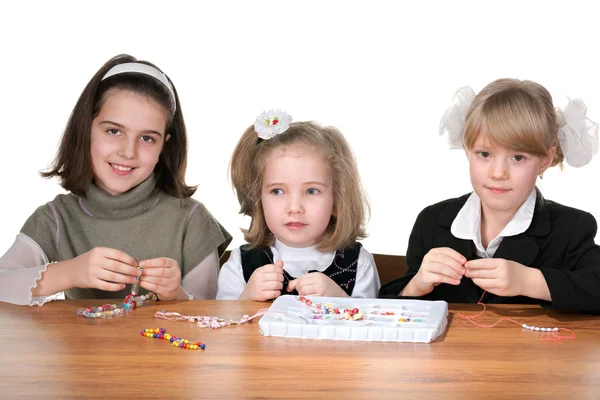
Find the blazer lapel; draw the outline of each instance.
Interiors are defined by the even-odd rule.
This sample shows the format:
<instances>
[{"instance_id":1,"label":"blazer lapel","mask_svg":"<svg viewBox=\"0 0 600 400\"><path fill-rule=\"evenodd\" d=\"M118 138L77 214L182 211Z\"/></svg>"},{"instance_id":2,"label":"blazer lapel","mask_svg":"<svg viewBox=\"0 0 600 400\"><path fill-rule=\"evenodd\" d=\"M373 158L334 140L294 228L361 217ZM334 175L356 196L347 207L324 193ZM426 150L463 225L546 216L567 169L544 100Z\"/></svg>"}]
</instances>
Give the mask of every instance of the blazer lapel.
<instances>
[{"instance_id":1,"label":"blazer lapel","mask_svg":"<svg viewBox=\"0 0 600 400\"><path fill-rule=\"evenodd\" d=\"M536 258L539 252L539 246L535 240L523 233L519 235L503 238L499 247L495 253L493 258L500 258L514 261L526 266L530 266Z\"/></svg>"}]
</instances>

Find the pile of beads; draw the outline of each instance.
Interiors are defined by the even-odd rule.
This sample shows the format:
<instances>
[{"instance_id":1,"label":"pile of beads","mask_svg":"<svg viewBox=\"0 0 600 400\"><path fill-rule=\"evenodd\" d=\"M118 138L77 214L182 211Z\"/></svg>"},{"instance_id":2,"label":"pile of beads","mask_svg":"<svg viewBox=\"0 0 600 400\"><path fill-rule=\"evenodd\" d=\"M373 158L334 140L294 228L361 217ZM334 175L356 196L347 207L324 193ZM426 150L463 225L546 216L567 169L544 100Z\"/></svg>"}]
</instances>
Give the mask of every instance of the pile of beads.
<instances>
[{"instance_id":1,"label":"pile of beads","mask_svg":"<svg viewBox=\"0 0 600 400\"><path fill-rule=\"evenodd\" d=\"M188 316L182 315L176 312L168 312L165 310L160 310L155 313L155 317L171 321L186 321L196 323L199 328L208 328L217 329L232 325L240 325L246 323L251 323L254 319L262 315L268 311L268 309L262 309L252 316L245 315L238 321L233 320L227 321L219 317L207 316Z\"/></svg>"},{"instance_id":2,"label":"pile of beads","mask_svg":"<svg viewBox=\"0 0 600 400\"><path fill-rule=\"evenodd\" d=\"M362 320L366 319L366 316L364 312L360 311L356 308L352 308L354 309L344 309L342 315L342 319L354 321Z\"/></svg>"},{"instance_id":3,"label":"pile of beads","mask_svg":"<svg viewBox=\"0 0 600 400\"><path fill-rule=\"evenodd\" d=\"M151 291L145 295L138 296L140 276L137 276L136 280L132 286L131 293L125 297L123 304L107 304L96 307L91 307L78 309L77 314L88 318L109 318L124 315L126 312L131 311L137 307L143 306L148 301L157 301L157 295ZM138 270L142 269L139 265L139 259L136 259L136 262Z\"/></svg>"},{"instance_id":4,"label":"pile of beads","mask_svg":"<svg viewBox=\"0 0 600 400\"><path fill-rule=\"evenodd\" d=\"M397 321L400 322L423 322L423 320L419 318L408 318L402 317Z\"/></svg>"},{"instance_id":5,"label":"pile of beads","mask_svg":"<svg viewBox=\"0 0 600 400\"><path fill-rule=\"evenodd\" d=\"M350 309L343 309L341 310L333 306L329 303L322 304L316 303L307 298L303 296L299 296L298 299L301 302L312 308L315 314L321 315L332 314L340 314L342 319L347 320L352 320L354 321L367 319L365 313L361 311L356 308ZM318 317L312 319L323 319Z\"/></svg>"},{"instance_id":6,"label":"pile of beads","mask_svg":"<svg viewBox=\"0 0 600 400\"><path fill-rule=\"evenodd\" d=\"M205 344L198 341L196 342L170 335L166 333L166 329L162 328L150 328L148 329L144 329L141 331L141 335L146 337L151 338L163 339L171 342L172 346L184 349L192 350L205 349Z\"/></svg>"}]
</instances>

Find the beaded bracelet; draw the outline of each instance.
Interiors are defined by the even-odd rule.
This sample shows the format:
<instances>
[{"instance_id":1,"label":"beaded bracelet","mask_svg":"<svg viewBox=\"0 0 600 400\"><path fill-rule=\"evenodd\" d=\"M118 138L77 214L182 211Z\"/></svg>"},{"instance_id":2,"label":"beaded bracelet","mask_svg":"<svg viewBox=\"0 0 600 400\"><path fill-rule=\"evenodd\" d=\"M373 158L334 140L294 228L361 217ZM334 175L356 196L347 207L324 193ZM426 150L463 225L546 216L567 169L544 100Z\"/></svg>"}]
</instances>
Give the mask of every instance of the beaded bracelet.
<instances>
[{"instance_id":1,"label":"beaded bracelet","mask_svg":"<svg viewBox=\"0 0 600 400\"><path fill-rule=\"evenodd\" d=\"M148 301L155 301L158 299L156 294L154 292L150 292L145 295L137 296L139 289L140 274L132 286L131 293L125 297L123 304L106 304L96 307L80 308L77 312L78 315L88 318L112 318L112 317L125 315L126 312L131 311L137 307L143 306ZM136 263L138 270L142 270L139 264L139 259L136 258Z\"/></svg>"},{"instance_id":2,"label":"beaded bracelet","mask_svg":"<svg viewBox=\"0 0 600 400\"><path fill-rule=\"evenodd\" d=\"M150 338L164 339L172 343L172 346L177 347L182 349L195 350L201 349L204 350L206 346L204 343L197 341L192 341L167 334L165 328L148 328L141 331L141 335Z\"/></svg>"}]
</instances>

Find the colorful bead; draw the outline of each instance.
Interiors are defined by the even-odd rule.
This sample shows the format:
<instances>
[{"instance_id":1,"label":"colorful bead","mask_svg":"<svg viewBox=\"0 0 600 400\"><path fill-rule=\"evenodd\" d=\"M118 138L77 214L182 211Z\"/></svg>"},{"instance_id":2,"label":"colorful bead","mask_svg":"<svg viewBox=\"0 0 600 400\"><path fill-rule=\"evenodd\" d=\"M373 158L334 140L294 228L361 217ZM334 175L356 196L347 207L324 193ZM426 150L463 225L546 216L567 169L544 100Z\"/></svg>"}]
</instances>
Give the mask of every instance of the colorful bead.
<instances>
[{"instance_id":1,"label":"colorful bead","mask_svg":"<svg viewBox=\"0 0 600 400\"><path fill-rule=\"evenodd\" d=\"M166 333L166 328L149 328L141 331L141 335L147 337L152 338L156 338L166 340L170 342L173 347L177 347L182 349L197 350L198 348L205 349L205 344L198 341L192 342L186 339L176 337Z\"/></svg>"},{"instance_id":2,"label":"colorful bead","mask_svg":"<svg viewBox=\"0 0 600 400\"><path fill-rule=\"evenodd\" d=\"M144 295L136 296L139 289L139 284L140 276L138 276L133 286L130 294L126 296L122 304L119 305L115 304L106 304L96 307L83 308L78 310L76 314L89 318L109 318L122 315L133 310L137 307L144 305L146 301L157 301L157 294L150 292ZM136 258L137 268L141 270L142 269L139 265L139 260Z\"/></svg>"}]
</instances>

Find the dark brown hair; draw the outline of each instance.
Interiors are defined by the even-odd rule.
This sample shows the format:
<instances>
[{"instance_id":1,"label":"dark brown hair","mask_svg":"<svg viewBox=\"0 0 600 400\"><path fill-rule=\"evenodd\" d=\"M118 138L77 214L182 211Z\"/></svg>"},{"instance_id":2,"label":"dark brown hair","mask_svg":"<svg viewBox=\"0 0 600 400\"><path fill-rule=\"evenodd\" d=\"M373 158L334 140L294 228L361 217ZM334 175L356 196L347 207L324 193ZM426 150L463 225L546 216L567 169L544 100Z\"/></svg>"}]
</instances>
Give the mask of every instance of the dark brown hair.
<instances>
[{"instance_id":1,"label":"dark brown hair","mask_svg":"<svg viewBox=\"0 0 600 400\"><path fill-rule=\"evenodd\" d=\"M133 92L151 99L166 109L170 118L167 123L165 139L170 134L170 139L163 143L163 148L154 170L157 188L173 197L184 198L189 197L195 192L196 188L185 183L185 175L187 163L187 141L186 128L177 93L173 84L170 80L175 96L175 105L167 87L157 79L148 75L134 72L116 74L104 80L101 80L111 68L118 64L136 62L146 64L159 69L148 61L140 61L130 55L122 54L112 58L101 67L87 84L80 96L71 114L64 131L57 154L49 170L41 172L41 176L47 178L58 177L63 188L75 194L82 195L94 177L91 162L90 146L92 121L99 114L109 90L121 90Z\"/></svg>"}]
</instances>

